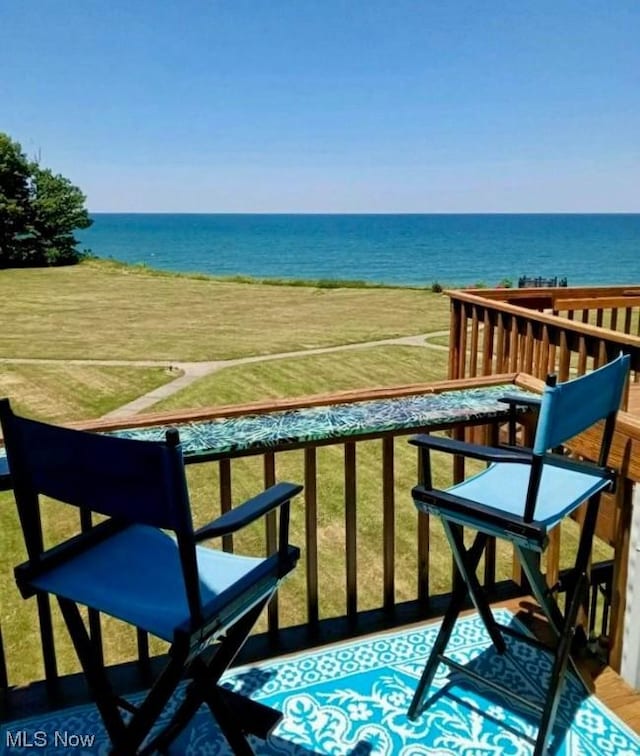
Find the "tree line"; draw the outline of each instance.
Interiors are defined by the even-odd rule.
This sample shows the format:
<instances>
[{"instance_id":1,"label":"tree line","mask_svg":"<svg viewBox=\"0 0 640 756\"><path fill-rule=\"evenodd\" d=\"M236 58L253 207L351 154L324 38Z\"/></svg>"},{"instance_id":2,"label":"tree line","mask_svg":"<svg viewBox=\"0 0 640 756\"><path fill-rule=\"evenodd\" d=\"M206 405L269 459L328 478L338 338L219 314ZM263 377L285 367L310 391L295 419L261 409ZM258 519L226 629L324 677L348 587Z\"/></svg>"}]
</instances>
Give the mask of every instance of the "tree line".
<instances>
[{"instance_id":1,"label":"tree line","mask_svg":"<svg viewBox=\"0 0 640 756\"><path fill-rule=\"evenodd\" d=\"M64 265L78 262L84 255L77 248L78 243L73 234L74 230L87 228L93 223L84 205L87 197L68 179L41 166L38 160L29 159L23 152L21 145L0 131L0 268Z\"/></svg>"}]
</instances>

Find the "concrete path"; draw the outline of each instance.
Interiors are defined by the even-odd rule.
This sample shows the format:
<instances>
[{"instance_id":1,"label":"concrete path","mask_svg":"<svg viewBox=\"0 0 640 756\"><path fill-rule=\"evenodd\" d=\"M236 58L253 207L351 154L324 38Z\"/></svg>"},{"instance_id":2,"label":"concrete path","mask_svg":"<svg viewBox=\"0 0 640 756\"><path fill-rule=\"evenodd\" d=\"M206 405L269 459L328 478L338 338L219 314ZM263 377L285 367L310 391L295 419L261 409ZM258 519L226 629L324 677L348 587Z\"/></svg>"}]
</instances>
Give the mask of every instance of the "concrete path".
<instances>
[{"instance_id":1,"label":"concrete path","mask_svg":"<svg viewBox=\"0 0 640 756\"><path fill-rule=\"evenodd\" d=\"M156 403L176 393L192 383L221 369L242 365L284 359L304 357L312 355L391 345L410 346L448 351L448 346L431 343L430 339L449 335L449 329L423 334L334 346L263 355L257 355L225 360L189 362L162 360L94 360L76 359L64 360L65 364L115 366L161 367L171 370L180 371L181 375L169 382L104 415L103 419L121 419L135 414L147 409ZM62 361L52 359L0 358L0 363L13 364L27 363L38 364L54 364Z\"/></svg>"}]
</instances>

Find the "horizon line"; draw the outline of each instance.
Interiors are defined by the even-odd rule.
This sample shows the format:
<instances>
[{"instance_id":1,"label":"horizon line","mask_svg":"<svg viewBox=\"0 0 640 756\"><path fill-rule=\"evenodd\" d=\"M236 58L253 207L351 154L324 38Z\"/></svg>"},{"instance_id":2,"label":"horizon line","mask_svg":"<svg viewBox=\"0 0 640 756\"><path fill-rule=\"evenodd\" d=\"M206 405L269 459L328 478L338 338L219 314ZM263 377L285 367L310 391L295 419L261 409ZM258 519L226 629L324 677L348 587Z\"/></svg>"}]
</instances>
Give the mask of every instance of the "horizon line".
<instances>
[{"instance_id":1,"label":"horizon line","mask_svg":"<svg viewBox=\"0 0 640 756\"><path fill-rule=\"evenodd\" d=\"M401 216L466 215L490 215L494 216L505 215L640 215L640 210L577 211L206 211L200 210L196 211L146 210L127 211L119 210L87 210L88 214L149 215L256 215L269 216L274 215L323 216L334 215L353 216Z\"/></svg>"}]
</instances>

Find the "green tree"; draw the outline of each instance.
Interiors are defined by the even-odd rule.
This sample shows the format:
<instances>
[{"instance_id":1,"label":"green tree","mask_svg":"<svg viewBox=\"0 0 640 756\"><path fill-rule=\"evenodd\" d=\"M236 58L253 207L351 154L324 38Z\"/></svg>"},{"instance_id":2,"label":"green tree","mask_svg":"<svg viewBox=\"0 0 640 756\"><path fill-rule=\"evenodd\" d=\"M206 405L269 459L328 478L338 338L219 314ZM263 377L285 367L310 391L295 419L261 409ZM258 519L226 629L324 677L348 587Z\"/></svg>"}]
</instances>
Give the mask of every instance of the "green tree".
<instances>
[{"instance_id":1,"label":"green tree","mask_svg":"<svg viewBox=\"0 0 640 756\"><path fill-rule=\"evenodd\" d=\"M89 227L92 222L84 205L86 199L81 190L64 177L40 166L37 161L29 161L23 153L20 145L5 134L0 133L0 267L37 266L70 264L78 261L83 256L77 249L77 241L72 233L76 229Z\"/></svg>"},{"instance_id":2,"label":"green tree","mask_svg":"<svg viewBox=\"0 0 640 756\"><path fill-rule=\"evenodd\" d=\"M22 153L20 145L12 140L5 134L0 132L0 267L7 267L18 262L22 256L22 248L29 222L29 202L30 196L29 177L30 169L28 160Z\"/></svg>"}]
</instances>

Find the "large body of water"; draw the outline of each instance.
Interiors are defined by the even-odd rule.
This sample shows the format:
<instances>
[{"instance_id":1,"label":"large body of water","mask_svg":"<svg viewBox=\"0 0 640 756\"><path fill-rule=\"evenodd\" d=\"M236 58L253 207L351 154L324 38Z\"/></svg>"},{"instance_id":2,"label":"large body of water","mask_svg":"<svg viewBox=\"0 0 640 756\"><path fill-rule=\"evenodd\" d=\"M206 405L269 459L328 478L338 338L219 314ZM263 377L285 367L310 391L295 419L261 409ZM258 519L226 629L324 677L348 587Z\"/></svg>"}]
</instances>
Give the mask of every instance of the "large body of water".
<instances>
[{"instance_id":1,"label":"large body of water","mask_svg":"<svg viewBox=\"0 0 640 756\"><path fill-rule=\"evenodd\" d=\"M218 276L245 275L263 278L363 280L373 282L407 285L429 285L436 281L449 286L483 283L492 287L507 278L517 285L518 276L567 277L569 285L640 283L640 214L352 215L157 214L94 214L94 226L78 234L82 248L90 248L95 255L167 270L204 273Z\"/></svg>"}]
</instances>

